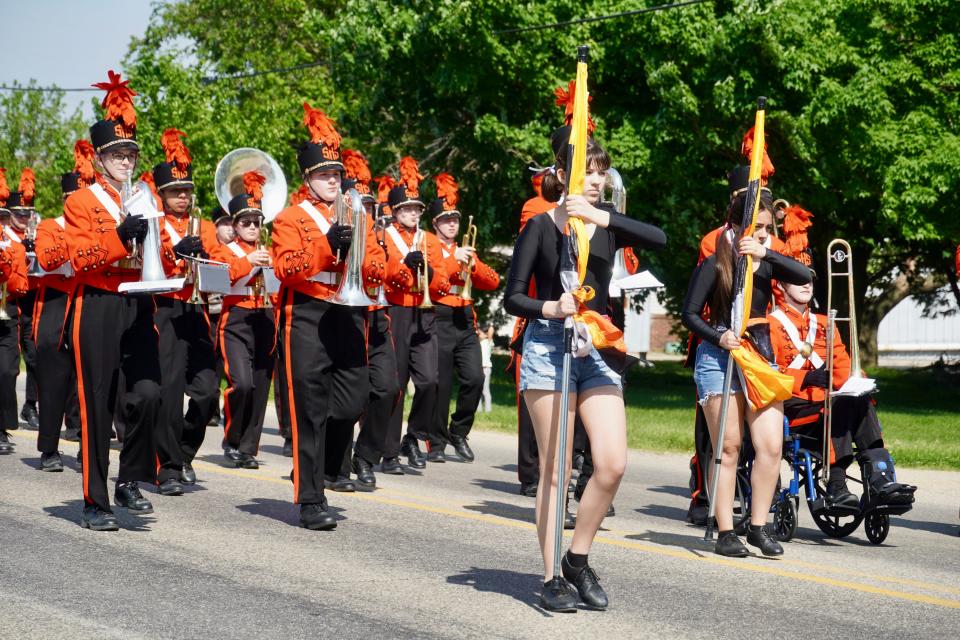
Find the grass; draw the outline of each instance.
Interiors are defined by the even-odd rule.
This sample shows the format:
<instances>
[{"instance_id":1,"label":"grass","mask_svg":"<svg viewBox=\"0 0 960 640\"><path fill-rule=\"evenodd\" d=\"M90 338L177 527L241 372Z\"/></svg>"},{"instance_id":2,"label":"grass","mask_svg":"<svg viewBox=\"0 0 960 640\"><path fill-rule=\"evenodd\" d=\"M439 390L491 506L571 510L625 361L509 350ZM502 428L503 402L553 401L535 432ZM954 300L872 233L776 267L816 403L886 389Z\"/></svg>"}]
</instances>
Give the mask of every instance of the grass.
<instances>
[{"instance_id":1,"label":"grass","mask_svg":"<svg viewBox=\"0 0 960 640\"><path fill-rule=\"evenodd\" d=\"M872 369L867 373L878 380L878 411L884 430L885 442L899 464L905 466L960 470L960 371L935 366L910 370ZM693 449L693 430L695 391L690 371L673 362L662 362L650 369L634 369L629 373L625 397L628 423L628 443L631 448L667 452L691 453ZM503 371L507 358L495 356L491 388L494 404L490 413L477 412L476 425L478 429L515 433L517 420L513 379Z\"/></svg>"}]
</instances>

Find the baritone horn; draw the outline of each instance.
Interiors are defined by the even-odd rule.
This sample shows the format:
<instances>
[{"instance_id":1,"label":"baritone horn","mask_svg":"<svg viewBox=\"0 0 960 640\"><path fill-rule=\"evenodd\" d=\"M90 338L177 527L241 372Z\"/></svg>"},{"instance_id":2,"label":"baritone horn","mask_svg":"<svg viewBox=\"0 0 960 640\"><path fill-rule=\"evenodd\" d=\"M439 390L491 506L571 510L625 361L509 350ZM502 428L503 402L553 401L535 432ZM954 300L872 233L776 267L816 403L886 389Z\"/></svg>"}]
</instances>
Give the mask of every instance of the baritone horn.
<instances>
[{"instance_id":1,"label":"baritone horn","mask_svg":"<svg viewBox=\"0 0 960 640\"><path fill-rule=\"evenodd\" d=\"M627 193L621 176L615 168L611 167L606 170L607 178L605 186L610 188L610 194L608 199L605 188L602 195L602 201L611 203L616 211L621 214L626 215L626 201ZM615 254L613 267L611 277L611 283L616 283L617 281L630 275L626 265L623 249L618 249Z\"/></svg>"},{"instance_id":2,"label":"baritone horn","mask_svg":"<svg viewBox=\"0 0 960 640\"><path fill-rule=\"evenodd\" d=\"M471 258L466 263L461 277L464 283L460 296L463 300L472 301L472 268L475 260ZM464 232L461 242L462 247L476 250L477 237L478 231L477 226L473 224L473 215L468 217L468 223Z\"/></svg>"},{"instance_id":3,"label":"baritone horn","mask_svg":"<svg viewBox=\"0 0 960 640\"><path fill-rule=\"evenodd\" d=\"M345 259L345 268L337 292L330 302L341 305L356 307L367 307L377 303L367 295L364 287L362 269L365 257L367 234L366 224L367 220L366 210L359 192L355 189L350 189L339 199L350 202L349 208L352 214L349 221L343 222L338 218L338 224L351 224L353 229L350 246Z\"/></svg>"}]
</instances>

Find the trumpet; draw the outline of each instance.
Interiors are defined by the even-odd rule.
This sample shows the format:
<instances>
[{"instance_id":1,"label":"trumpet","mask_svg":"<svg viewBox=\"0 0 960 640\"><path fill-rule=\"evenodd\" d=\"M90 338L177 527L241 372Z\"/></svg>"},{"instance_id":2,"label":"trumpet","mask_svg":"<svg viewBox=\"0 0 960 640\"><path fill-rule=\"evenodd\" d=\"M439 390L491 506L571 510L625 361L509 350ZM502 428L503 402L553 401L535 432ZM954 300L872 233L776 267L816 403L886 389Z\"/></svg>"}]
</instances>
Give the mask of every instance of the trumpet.
<instances>
[{"instance_id":1,"label":"trumpet","mask_svg":"<svg viewBox=\"0 0 960 640\"><path fill-rule=\"evenodd\" d=\"M263 272L263 266L250 283L253 295L259 297L264 296L264 306L268 308L272 306L269 296L265 295L265 278ZM256 250L259 251L267 249L270 243L270 233L264 220L261 228L256 245Z\"/></svg>"},{"instance_id":2,"label":"trumpet","mask_svg":"<svg viewBox=\"0 0 960 640\"><path fill-rule=\"evenodd\" d=\"M39 222L39 216L37 212L33 211L26 227L25 238L31 240L35 241ZM40 277L44 275L44 271L37 261L35 251L27 253L29 263L28 276Z\"/></svg>"},{"instance_id":3,"label":"trumpet","mask_svg":"<svg viewBox=\"0 0 960 640\"><path fill-rule=\"evenodd\" d=\"M202 304L203 300L199 288L199 270L195 261L190 261L190 281L193 286L191 295L188 301L189 304ZM201 211L196 205L196 197L194 194L188 226L188 235L200 237L201 233Z\"/></svg>"},{"instance_id":4,"label":"trumpet","mask_svg":"<svg viewBox=\"0 0 960 640\"><path fill-rule=\"evenodd\" d=\"M464 282L460 295L461 299L469 301L472 300L472 274L471 272L474 261L471 257L464 266L461 276ZM468 222L461 241L462 248L476 249L477 235L478 231L477 226L473 224L473 215L468 217Z\"/></svg>"},{"instance_id":5,"label":"trumpet","mask_svg":"<svg viewBox=\"0 0 960 640\"><path fill-rule=\"evenodd\" d=\"M415 249L423 254L424 261L416 276L417 281L411 293L423 293L423 298L421 302L418 306L419 309L430 309L434 308L429 292L429 275L426 240L426 236L422 229L418 229L414 237L413 245Z\"/></svg>"}]
</instances>

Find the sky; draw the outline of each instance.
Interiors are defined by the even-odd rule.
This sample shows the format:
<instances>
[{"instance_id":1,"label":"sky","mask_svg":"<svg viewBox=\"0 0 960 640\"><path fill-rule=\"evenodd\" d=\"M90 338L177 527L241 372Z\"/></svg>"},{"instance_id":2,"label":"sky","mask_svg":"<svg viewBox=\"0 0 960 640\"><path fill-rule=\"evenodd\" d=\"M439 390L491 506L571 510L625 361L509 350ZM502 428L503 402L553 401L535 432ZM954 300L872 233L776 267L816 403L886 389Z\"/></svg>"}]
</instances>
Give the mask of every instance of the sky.
<instances>
[{"instance_id":1,"label":"sky","mask_svg":"<svg viewBox=\"0 0 960 640\"><path fill-rule=\"evenodd\" d=\"M126 54L131 37L143 35L152 11L152 0L0 0L4 35L0 40L0 84L10 84L15 80L25 85L32 77L42 86L83 87L106 80L108 68L119 70L121 61ZM101 98L102 91L88 92L67 92L66 99L69 109L81 106L87 119L92 116L91 97Z\"/></svg>"}]
</instances>

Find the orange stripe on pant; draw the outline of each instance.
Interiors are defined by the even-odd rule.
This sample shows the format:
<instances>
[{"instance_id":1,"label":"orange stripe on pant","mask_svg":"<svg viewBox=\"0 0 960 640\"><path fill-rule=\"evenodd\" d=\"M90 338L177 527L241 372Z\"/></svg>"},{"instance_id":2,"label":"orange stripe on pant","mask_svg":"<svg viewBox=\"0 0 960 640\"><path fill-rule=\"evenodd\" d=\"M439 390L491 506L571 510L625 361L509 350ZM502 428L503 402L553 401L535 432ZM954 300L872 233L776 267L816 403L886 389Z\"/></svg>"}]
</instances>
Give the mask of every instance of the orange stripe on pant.
<instances>
[{"instance_id":1,"label":"orange stripe on pant","mask_svg":"<svg viewBox=\"0 0 960 640\"><path fill-rule=\"evenodd\" d=\"M293 296L293 289L287 289L284 304L284 364L286 375L287 398L288 406L287 412L290 418L290 424L292 439L293 459L293 467L292 476L294 488L294 503L299 503L300 488L299 473L299 432L297 420L297 414L294 402L294 395L292 379L292 365L290 351L291 346L290 339L290 333L292 316Z\"/></svg>"},{"instance_id":2,"label":"orange stripe on pant","mask_svg":"<svg viewBox=\"0 0 960 640\"><path fill-rule=\"evenodd\" d=\"M77 289L75 295L75 308L73 320L73 332L72 339L74 347L73 351L77 376L77 387L81 426L82 470L82 477L84 498L87 505L92 503L89 491L89 466L91 458L89 444L89 427L86 400L86 394L83 379L81 356L78 349L80 330L80 321L82 313L84 286L80 285Z\"/></svg>"},{"instance_id":3,"label":"orange stripe on pant","mask_svg":"<svg viewBox=\"0 0 960 640\"><path fill-rule=\"evenodd\" d=\"M221 314L218 327L218 340L224 364L224 371L227 381L227 388L223 395L224 415L224 441L226 442L231 427L232 419L229 400L233 387L229 369L229 362L226 356L224 333L224 329L229 316L230 310L229 308Z\"/></svg>"}]
</instances>

